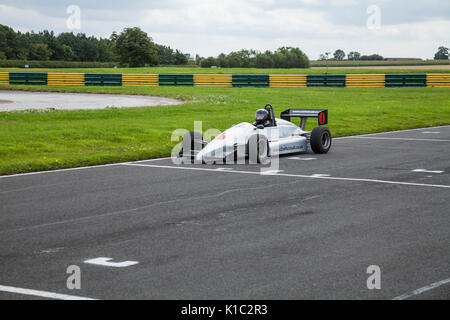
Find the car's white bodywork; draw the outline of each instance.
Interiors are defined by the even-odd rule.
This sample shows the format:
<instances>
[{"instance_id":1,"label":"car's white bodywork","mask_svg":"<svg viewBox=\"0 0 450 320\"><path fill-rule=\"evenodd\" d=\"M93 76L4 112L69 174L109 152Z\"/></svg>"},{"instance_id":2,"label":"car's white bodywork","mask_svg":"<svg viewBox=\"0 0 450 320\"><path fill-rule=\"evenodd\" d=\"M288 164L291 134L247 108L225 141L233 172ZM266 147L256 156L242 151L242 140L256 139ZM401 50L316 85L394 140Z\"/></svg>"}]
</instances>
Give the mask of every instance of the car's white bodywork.
<instances>
[{"instance_id":1,"label":"car's white bodywork","mask_svg":"<svg viewBox=\"0 0 450 320\"><path fill-rule=\"evenodd\" d=\"M303 152L307 151L308 136L309 132L303 130L299 127L289 121L276 118L276 126L265 127L262 129L258 128L252 124L245 122L235 125L225 131L210 142L200 151L196 155L196 160L200 161L222 159L237 151L239 154L243 155L247 153L247 145L251 136L258 134L266 137L269 145L269 156L292 153Z\"/></svg>"}]
</instances>

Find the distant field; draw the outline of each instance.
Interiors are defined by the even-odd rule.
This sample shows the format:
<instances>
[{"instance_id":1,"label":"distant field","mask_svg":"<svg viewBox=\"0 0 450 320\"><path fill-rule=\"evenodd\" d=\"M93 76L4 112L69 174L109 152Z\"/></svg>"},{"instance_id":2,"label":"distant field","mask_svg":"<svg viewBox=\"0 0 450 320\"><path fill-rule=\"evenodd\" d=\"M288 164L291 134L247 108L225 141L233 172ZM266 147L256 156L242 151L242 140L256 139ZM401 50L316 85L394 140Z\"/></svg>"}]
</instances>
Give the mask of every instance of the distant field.
<instances>
[{"instance_id":1,"label":"distant field","mask_svg":"<svg viewBox=\"0 0 450 320\"><path fill-rule=\"evenodd\" d=\"M330 116L329 126L334 136L340 136L450 124L450 88L291 88L215 88L193 87L97 87L9 86L1 85L0 89L46 91L140 94L172 97L185 100L186 104L178 106L74 111L40 111L0 112L0 174L6 174L91 165L168 156L175 142L170 141L172 131L177 128L193 129L194 120L203 120L203 129L214 128L223 130L235 123L253 120L255 110L269 103L273 104L277 114L289 107L306 108L328 108ZM309 121L309 130L315 124Z\"/></svg>"},{"instance_id":2,"label":"distant field","mask_svg":"<svg viewBox=\"0 0 450 320\"><path fill-rule=\"evenodd\" d=\"M382 60L378 61L361 61L363 60L355 61L336 61L330 60L332 61L328 61L328 66L337 67L353 67L376 66L413 66L446 65L450 65L450 60L406 60L386 61ZM310 67L326 67L327 63L326 61L310 61Z\"/></svg>"},{"instance_id":3,"label":"distant field","mask_svg":"<svg viewBox=\"0 0 450 320\"><path fill-rule=\"evenodd\" d=\"M285 69L269 69L247 68L209 68L187 67L145 67L141 68L59 68L51 69L29 68L0 68L0 72L61 72L84 73L139 73L162 74L166 73L171 74L321 74L325 73L325 69L321 68L313 68L303 69L299 68ZM422 69L414 67L402 69L390 68L375 69L371 67L364 68L356 67L355 68L329 69L329 73L334 74L338 74L351 73L355 74L378 73L450 73L450 67L447 69Z\"/></svg>"},{"instance_id":4,"label":"distant field","mask_svg":"<svg viewBox=\"0 0 450 320\"><path fill-rule=\"evenodd\" d=\"M406 66L389 66L389 70L397 70L397 72L404 72L404 70L409 70L409 71L417 69L418 70L422 71L426 71L427 73L434 72L441 70L448 72L450 69L450 64L446 65L428 65ZM376 70L384 70L388 67L384 66L360 66L358 67L352 67L353 69ZM348 67L336 66L330 66L329 69L331 70L348 69ZM325 67L312 67L312 69L321 69L323 70L327 68Z\"/></svg>"}]
</instances>

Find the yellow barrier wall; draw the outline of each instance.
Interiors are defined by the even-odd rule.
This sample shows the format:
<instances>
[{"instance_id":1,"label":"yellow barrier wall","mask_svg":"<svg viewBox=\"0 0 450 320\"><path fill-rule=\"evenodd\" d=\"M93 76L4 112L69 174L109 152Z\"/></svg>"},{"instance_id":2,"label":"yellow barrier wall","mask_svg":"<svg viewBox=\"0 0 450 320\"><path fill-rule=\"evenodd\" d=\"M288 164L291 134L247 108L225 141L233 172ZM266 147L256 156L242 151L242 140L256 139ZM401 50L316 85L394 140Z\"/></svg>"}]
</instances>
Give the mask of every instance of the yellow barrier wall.
<instances>
[{"instance_id":1,"label":"yellow barrier wall","mask_svg":"<svg viewBox=\"0 0 450 320\"><path fill-rule=\"evenodd\" d=\"M194 74L194 86L215 87L232 87L232 75L230 74L219 75L209 74Z\"/></svg>"},{"instance_id":2,"label":"yellow barrier wall","mask_svg":"<svg viewBox=\"0 0 450 320\"><path fill-rule=\"evenodd\" d=\"M450 74L427 74L427 86L430 87L450 87Z\"/></svg>"},{"instance_id":3,"label":"yellow barrier wall","mask_svg":"<svg viewBox=\"0 0 450 320\"><path fill-rule=\"evenodd\" d=\"M306 87L307 85L307 79L306 75L270 75L270 87Z\"/></svg>"},{"instance_id":4,"label":"yellow barrier wall","mask_svg":"<svg viewBox=\"0 0 450 320\"><path fill-rule=\"evenodd\" d=\"M85 84L84 77L84 73L48 73L48 85L77 85L84 86Z\"/></svg>"},{"instance_id":5,"label":"yellow barrier wall","mask_svg":"<svg viewBox=\"0 0 450 320\"><path fill-rule=\"evenodd\" d=\"M9 72L0 72L0 84L9 84Z\"/></svg>"},{"instance_id":6,"label":"yellow barrier wall","mask_svg":"<svg viewBox=\"0 0 450 320\"><path fill-rule=\"evenodd\" d=\"M347 74L345 85L347 87L363 88L368 87L386 87L386 74ZM193 74L193 80L194 86L211 87L232 87L233 77L231 74ZM277 88L286 87L307 87L307 75L279 74L274 75L269 75L269 86ZM48 85L72 85L85 86L85 73L47 73ZM122 86L159 86L159 74L122 74ZM426 82L428 87L450 87L450 74L438 73L426 74ZM0 84L10 84L10 72L0 72Z\"/></svg>"},{"instance_id":7,"label":"yellow barrier wall","mask_svg":"<svg viewBox=\"0 0 450 320\"><path fill-rule=\"evenodd\" d=\"M369 87L385 87L385 75L383 74L347 74L346 77L346 87L356 87L360 88Z\"/></svg>"},{"instance_id":8,"label":"yellow barrier wall","mask_svg":"<svg viewBox=\"0 0 450 320\"><path fill-rule=\"evenodd\" d=\"M158 86L159 84L159 78L158 74L122 74L122 86Z\"/></svg>"}]
</instances>

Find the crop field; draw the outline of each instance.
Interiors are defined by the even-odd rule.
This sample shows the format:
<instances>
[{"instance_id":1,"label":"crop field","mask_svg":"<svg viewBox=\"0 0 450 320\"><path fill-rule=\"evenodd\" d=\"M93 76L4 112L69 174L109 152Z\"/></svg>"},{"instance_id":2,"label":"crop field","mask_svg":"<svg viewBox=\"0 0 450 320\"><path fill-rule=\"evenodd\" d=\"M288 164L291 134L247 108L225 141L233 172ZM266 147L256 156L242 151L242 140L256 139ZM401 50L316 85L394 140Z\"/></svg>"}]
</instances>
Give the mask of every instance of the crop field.
<instances>
[{"instance_id":1,"label":"crop field","mask_svg":"<svg viewBox=\"0 0 450 320\"><path fill-rule=\"evenodd\" d=\"M173 129L181 128L193 129L194 120L203 120L203 130L214 128L223 130L236 123L253 120L255 110L269 103L273 104L277 114L288 107L305 108L329 108L330 128L335 136L340 136L450 124L450 90L446 88L306 88L302 89L290 88L211 88L189 87L128 87L0 86L0 90L11 89L20 90L132 94L149 95L170 97L185 100L185 104L177 106L95 110L89 111L63 111L59 110L0 112L0 174L8 174L106 163L168 156L176 142L170 140ZM314 126L312 120L308 126Z\"/></svg>"},{"instance_id":2,"label":"crop field","mask_svg":"<svg viewBox=\"0 0 450 320\"><path fill-rule=\"evenodd\" d=\"M350 67L379 66L419 66L442 65L450 65L450 60L353 60L347 61L349 60L338 61L332 60L328 61L328 65L334 67ZM310 67L321 67L326 66L327 62L320 60L315 61L310 61Z\"/></svg>"},{"instance_id":3,"label":"crop field","mask_svg":"<svg viewBox=\"0 0 450 320\"><path fill-rule=\"evenodd\" d=\"M0 68L0 72L59 72L82 73L125 73L158 74L325 74L326 68L300 68L280 69L242 68L217 68L181 67L176 67L153 67L131 68ZM354 73L358 74L377 73L375 74L384 73L450 73L450 69L431 69L421 68L417 66L411 67L406 66L402 69L385 67L385 68L363 68L355 66L355 68L347 67L349 68L329 69L328 73L333 74L337 74ZM338 65L330 65L330 67L337 67Z\"/></svg>"}]
</instances>

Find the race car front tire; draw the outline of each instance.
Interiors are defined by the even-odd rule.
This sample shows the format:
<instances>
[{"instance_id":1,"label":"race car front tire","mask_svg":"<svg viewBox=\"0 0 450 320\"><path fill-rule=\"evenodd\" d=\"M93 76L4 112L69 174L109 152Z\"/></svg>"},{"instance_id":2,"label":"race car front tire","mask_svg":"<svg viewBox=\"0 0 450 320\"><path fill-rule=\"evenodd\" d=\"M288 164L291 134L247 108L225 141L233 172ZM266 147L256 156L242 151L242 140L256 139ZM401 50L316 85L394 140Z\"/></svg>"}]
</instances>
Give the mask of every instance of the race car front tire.
<instances>
[{"instance_id":1,"label":"race car front tire","mask_svg":"<svg viewBox=\"0 0 450 320\"><path fill-rule=\"evenodd\" d=\"M265 165L268 159L269 151L269 146L267 138L264 135L256 134L250 137L249 139L247 148L248 152L249 163L252 164L260 163Z\"/></svg>"},{"instance_id":2,"label":"race car front tire","mask_svg":"<svg viewBox=\"0 0 450 320\"><path fill-rule=\"evenodd\" d=\"M332 142L332 136L329 129L326 127L315 127L312 132L311 134L310 141L311 149L312 149L314 153L321 154L327 153L330 150Z\"/></svg>"}]
</instances>

